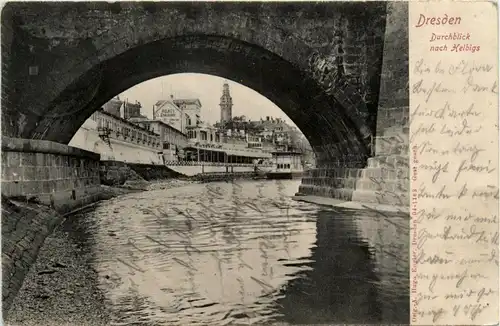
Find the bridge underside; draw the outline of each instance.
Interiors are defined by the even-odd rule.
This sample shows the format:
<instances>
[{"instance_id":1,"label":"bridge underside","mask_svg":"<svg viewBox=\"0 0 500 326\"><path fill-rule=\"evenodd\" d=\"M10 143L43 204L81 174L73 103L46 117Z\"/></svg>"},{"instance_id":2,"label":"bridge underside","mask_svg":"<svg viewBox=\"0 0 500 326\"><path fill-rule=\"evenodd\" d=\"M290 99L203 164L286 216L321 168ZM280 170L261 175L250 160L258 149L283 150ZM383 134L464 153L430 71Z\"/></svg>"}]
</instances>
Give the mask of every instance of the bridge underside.
<instances>
[{"instance_id":1,"label":"bridge underside","mask_svg":"<svg viewBox=\"0 0 500 326\"><path fill-rule=\"evenodd\" d=\"M260 4L256 6L231 4L232 12L216 10L217 4L200 4L151 7L142 4L114 5L95 4L83 5L74 10L62 5L47 5L49 9L37 15L21 5L11 6L9 19L4 19L7 33L2 33L2 57L5 80L3 87L2 134L13 137L54 141L67 144L84 121L112 97L143 81L164 75L186 72L212 74L238 82L258 92L272 101L290 117L307 137L316 154L318 168L304 179L301 193L352 199L353 190L367 188L371 193L376 186L367 182L382 173L376 171L362 172L363 168L384 169L406 154L404 144L394 143L396 136L408 134L406 128L408 100L407 46L407 4L385 3L364 4L284 5ZM99 9L105 19L96 20L94 11ZM382 160L366 160L373 155L381 156ZM136 27L132 32L123 27L128 24ZM375 136L384 141L372 142ZM68 22L78 22L76 28Z\"/></svg>"},{"instance_id":2,"label":"bridge underside","mask_svg":"<svg viewBox=\"0 0 500 326\"><path fill-rule=\"evenodd\" d=\"M319 157L327 158L351 155L359 157L360 161L366 158L368 151L365 137L345 110L332 95L328 95L312 79L288 62L266 51L238 41L204 36L191 36L183 38L169 39L141 46L99 64L85 74L71 85L42 112L24 112L31 117L20 135L24 138L41 139L67 143L85 120L96 110L112 97L141 82L164 75L188 72L211 74L236 81L258 92L272 101L290 117L307 137ZM230 50L221 47L222 42L230 42Z\"/></svg>"}]
</instances>

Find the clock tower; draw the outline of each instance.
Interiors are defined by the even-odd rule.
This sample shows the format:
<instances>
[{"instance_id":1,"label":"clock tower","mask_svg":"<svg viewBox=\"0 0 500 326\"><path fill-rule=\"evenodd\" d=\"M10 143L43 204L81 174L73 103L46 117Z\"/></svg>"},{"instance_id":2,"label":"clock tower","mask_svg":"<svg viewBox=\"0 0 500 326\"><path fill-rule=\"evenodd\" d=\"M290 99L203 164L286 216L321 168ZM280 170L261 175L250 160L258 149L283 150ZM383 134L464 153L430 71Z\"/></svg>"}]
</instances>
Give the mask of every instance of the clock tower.
<instances>
[{"instance_id":1,"label":"clock tower","mask_svg":"<svg viewBox=\"0 0 500 326\"><path fill-rule=\"evenodd\" d=\"M220 99L221 117L221 124L224 125L224 124L232 119L232 104L233 106L232 98L230 94L229 86L227 82L225 81L223 85L223 90L222 95Z\"/></svg>"}]
</instances>

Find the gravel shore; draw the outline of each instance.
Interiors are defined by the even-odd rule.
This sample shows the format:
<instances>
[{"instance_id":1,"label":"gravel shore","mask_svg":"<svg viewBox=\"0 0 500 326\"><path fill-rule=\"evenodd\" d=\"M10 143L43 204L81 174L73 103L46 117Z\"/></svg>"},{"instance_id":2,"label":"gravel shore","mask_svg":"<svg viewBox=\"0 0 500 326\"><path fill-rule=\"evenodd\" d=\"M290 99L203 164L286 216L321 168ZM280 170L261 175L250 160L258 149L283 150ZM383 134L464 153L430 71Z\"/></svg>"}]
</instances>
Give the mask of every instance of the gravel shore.
<instances>
[{"instance_id":1,"label":"gravel shore","mask_svg":"<svg viewBox=\"0 0 500 326\"><path fill-rule=\"evenodd\" d=\"M23 285L15 299L6 320L7 325L24 325L28 326L35 325L109 325L108 314L105 308L103 295L98 288L97 272L90 268L87 262L92 258L90 249L81 245L75 237L79 230L68 231L68 219L46 239L40 251L36 262L31 268L24 281Z\"/></svg>"},{"instance_id":2,"label":"gravel shore","mask_svg":"<svg viewBox=\"0 0 500 326\"><path fill-rule=\"evenodd\" d=\"M65 325L98 326L109 325L110 321L103 294L98 287L99 281L97 272L91 268L89 262L93 259L91 246L86 243L87 239L84 220L78 216L90 207L71 215L47 237L40 251L35 263L30 269L5 319L6 325L18 325L22 326L47 325L61 326ZM195 181L174 179L151 182L141 182L141 185L130 183L120 187L113 187L103 186L102 196L104 200L133 192L166 189L171 189L195 183Z\"/></svg>"}]
</instances>

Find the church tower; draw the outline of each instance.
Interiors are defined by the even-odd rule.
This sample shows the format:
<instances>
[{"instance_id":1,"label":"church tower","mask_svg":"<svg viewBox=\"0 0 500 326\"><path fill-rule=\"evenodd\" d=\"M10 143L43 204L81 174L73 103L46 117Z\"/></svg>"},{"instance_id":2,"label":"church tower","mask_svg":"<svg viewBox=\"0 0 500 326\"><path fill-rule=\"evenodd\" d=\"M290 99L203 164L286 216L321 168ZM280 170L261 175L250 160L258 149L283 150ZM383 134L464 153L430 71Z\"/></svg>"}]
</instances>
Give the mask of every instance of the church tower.
<instances>
[{"instance_id":1,"label":"church tower","mask_svg":"<svg viewBox=\"0 0 500 326\"><path fill-rule=\"evenodd\" d=\"M220 99L221 117L221 123L223 124L226 122L230 121L232 118L232 98L230 95L229 86L227 82L225 81L223 85L223 91L222 95Z\"/></svg>"}]
</instances>

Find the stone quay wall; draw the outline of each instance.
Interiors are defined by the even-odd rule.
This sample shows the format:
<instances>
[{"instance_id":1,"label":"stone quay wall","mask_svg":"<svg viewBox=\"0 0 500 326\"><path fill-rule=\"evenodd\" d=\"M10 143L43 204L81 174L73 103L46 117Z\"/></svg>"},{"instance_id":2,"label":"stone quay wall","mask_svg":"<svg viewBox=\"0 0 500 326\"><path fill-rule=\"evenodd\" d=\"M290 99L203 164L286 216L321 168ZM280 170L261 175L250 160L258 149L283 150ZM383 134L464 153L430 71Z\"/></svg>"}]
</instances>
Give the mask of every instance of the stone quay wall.
<instances>
[{"instance_id":1,"label":"stone quay wall","mask_svg":"<svg viewBox=\"0 0 500 326\"><path fill-rule=\"evenodd\" d=\"M299 188L298 195L307 195L327 197L343 200L409 207L409 149L408 106L383 110L378 120L387 120L380 123L381 128L375 140L375 147L374 156L368 159L363 168L357 167L349 167L341 162L332 166L323 166L307 171Z\"/></svg>"},{"instance_id":2,"label":"stone quay wall","mask_svg":"<svg viewBox=\"0 0 500 326\"><path fill-rule=\"evenodd\" d=\"M2 301L3 313L7 314L12 301L22 285L25 276L34 262L45 239L63 219L63 214L99 200L100 191L99 168L99 155L65 145L48 141L17 139L2 137L2 150L1 155L2 163L2 217Z\"/></svg>"},{"instance_id":3,"label":"stone quay wall","mask_svg":"<svg viewBox=\"0 0 500 326\"><path fill-rule=\"evenodd\" d=\"M14 198L35 201L48 206L63 214L72 210L94 202L99 199L100 186L99 169L99 154L83 150L58 143L48 141L2 137L2 194L8 198Z\"/></svg>"}]
</instances>

